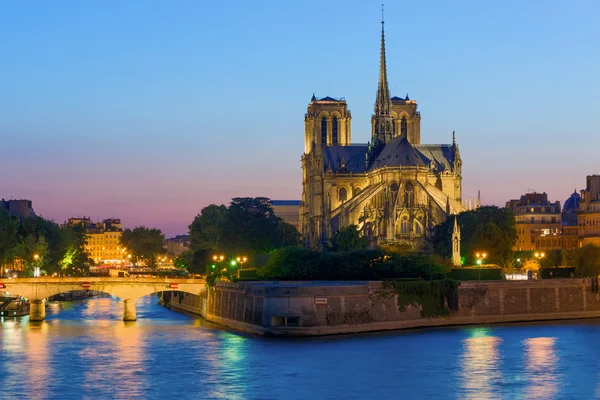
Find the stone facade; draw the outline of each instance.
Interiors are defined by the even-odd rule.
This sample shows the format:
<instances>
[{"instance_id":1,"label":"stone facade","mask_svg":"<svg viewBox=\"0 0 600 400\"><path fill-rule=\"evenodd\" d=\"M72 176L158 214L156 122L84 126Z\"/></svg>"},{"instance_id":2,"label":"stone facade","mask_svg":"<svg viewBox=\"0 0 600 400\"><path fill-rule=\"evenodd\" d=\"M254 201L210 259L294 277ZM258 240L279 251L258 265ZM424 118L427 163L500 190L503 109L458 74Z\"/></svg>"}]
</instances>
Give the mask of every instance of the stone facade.
<instances>
[{"instance_id":1,"label":"stone facade","mask_svg":"<svg viewBox=\"0 0 600 400\"><path fill-rule=\"evenodd\" d=\"M385 54L385 38L382 24L379 85L371 125L371 141L366 144L353 144L351 140L351 114L345 99L327 97L318 99L313 95L305 117L305 146L302 158L303 180L302 202L300 208L300 228L305 244L315 248L323 246L335 231L346 226L355 224L373 245L388 242L407 244L418 250L424 248L426 237L433 226L444 221L448 215L463 211L462 198L462 160L453 134L452 144L432 145L421 144L420 117L416 101L408 98L391 97L388 87Z\"/></svg>"},{"instance_id":2,"label":"stone facade","mask_svg":"<svg viewBox=\"0 0 600 400\"><path fill-rule=\"evenodd\" d=\"M578 225L578 233L581 246L589 244L600 246L600 175L586 176L586 189L581 190L581 200L579 205L579 209L577 213Z\"/></svg>"}]
</instances>

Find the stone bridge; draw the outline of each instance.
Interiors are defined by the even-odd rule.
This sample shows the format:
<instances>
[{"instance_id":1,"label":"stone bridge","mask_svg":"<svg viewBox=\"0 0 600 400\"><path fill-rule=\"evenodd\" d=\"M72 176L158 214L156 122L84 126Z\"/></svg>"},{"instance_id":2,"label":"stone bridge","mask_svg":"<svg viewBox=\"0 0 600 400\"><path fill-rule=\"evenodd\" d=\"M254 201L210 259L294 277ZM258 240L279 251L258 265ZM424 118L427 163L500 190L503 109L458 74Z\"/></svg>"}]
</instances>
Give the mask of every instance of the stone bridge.
<instances>
[{"instance_id":1,"label":"stone bridge","mask_svg":"<svg viewBox=\"0 0 600 400\"><path fill-rule=\"evenodd\" d=\"M40 321L45 319L45 303L47 298L60 293L87 289L113 295L123 300L124 306L124 321L136 321L136 302L138 298L159 292L172 291L177 291L200 295L206 291L206 283L204 279L158 278L139 278L135 277L119 278L97 277L72 278L50 277L39 277L37 278L21 278L9 279L0 278L0 292L20 295L30 301L30 321Z\"/></svg>"}]
</instances>

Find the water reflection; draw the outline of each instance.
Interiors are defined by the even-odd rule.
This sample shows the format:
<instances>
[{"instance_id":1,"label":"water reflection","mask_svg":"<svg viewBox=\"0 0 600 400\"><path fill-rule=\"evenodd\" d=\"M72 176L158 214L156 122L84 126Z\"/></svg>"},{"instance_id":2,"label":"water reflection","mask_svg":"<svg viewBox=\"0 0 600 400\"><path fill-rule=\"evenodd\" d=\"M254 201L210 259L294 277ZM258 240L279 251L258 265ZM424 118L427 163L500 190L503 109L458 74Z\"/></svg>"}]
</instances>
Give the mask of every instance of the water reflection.
<instances>
[{"instance_id":1,"label":"water reflection","mask_svg":"<svg viewBox=\"0 0 600 400\"><path fill-rule=\"evenodd\" d=\"M556 339L552 337L538 337L524 340L525 351L526 377L528 384L525 395L527 399L544 399L553 398L557 393L557 384L558 380L557 365L559 358L554 348Z\"/></svg>"},{"instance_id":2,"label":"water reflection","mask_svg":"<svg viewBox=\"0 0 600 400\"><path fill-rule=\"evenodd\" d=\"M572 323L556 326L539 324L502 327L439 329L382 334L294 339L262 338L216 329L196 318L173 312L157 304L156 297L143 297L137 302L138 322L125 324L122 320L123 305L118 299L103 297L56 306L48 311L46 323L29 323L27 318L5 320L0 326L0 398L83 399L110 398L120 399L151 398L204 399L396 399L447 398L468 399L511 398L593 398L599 353L594 347L600 334L600 324L590 323L587 327Z\"/></svg>"},{"instance_id":3,"label":"water reflection","mask_svg":"<svg viewBox=\"0 0 600 400\"><path fill-rule=\"evenodd\" d=\"M461 372L461 398L468 399L483 399L496 398L499 396L494 393L493 381L500 380L501 376L499 361L498 347L502 340L495 336L490 335L490 329L486 328L473 328L471 331L471 336L463 340L463 352L460 358Z\"/></svg>"}]
</instances>

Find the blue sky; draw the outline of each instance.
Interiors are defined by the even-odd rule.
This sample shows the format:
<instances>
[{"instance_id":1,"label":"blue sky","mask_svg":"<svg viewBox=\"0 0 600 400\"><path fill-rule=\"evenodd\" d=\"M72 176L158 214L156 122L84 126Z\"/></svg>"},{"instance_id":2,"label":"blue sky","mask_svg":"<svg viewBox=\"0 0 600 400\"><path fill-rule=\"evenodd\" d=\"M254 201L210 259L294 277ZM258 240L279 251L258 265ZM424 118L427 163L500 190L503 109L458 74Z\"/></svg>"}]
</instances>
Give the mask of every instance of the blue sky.
<instances>
[{"instance_id":1,"label":"blue sky","mask_svg":"<svg viewBox=\"0 0 600 400\"><path fill-rule=\"evenodd\" d=\"M143 224L161 228L169 235L183 232L201 208L211 203L226 203L234 196L266 196L278 199L299 199L301 194L300 156L303 151L304 114L311 95L345 97L353 114L352 142L366 142L370 135L369 123L377 88L381 3L372 1L231 2L173 1L39 1L7 1L0 3L0 171L0 197L30 198L39 214L61 221L71 216L121 217L128 226ZM600 173L598 158L600 123L596 115L600 102L600 23L600 3L593 1L540 1L438 1L396 2L385 4L388 75L391 93L416 99L422 116L422 143L449 143L455 129L464 164L463 195L473 199L480 188L484 204L501 204L530 190L547 191L551 199L564 202L574 188L583 189L586 174Z\"/></svg>"}]
</instances>

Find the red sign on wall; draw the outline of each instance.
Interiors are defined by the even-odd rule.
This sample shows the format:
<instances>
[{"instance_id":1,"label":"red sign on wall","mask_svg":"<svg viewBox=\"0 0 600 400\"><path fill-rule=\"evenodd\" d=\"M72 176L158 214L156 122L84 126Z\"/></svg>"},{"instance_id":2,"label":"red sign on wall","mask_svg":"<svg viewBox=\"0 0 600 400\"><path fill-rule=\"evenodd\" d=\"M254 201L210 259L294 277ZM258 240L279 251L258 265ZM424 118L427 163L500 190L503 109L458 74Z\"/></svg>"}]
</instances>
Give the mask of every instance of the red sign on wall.
<instances>
[{"instance_id":1,"label":"red sign on wall","mask_svg":"<svg viewBox=\"0 0 600 400\"><path fill-rule=\"evenodd\" d=\"M170 286L171 289L178 289L178 283L171 283Z\"/></svg>"},{"instance_id":2,"label":"red sign on wall","mask_svg":"<svg viewBox=\"0 0 600 400\"><path fill-rule=\"evenodd\" d=\"M0 284L0 289L2 289L6 288L5 284L1 283Z\"/></svg>"},{"instance_id":3,"label":"red sign on wall","mask_svg":"<svg viewBox=\"0 0 600 400\"><path fill-rule=\"evenodd\" d=\"M83 282L82 284L82 288L85 289L89 289L90 287L90 282Z\"/></svg>"}]
</instances>

